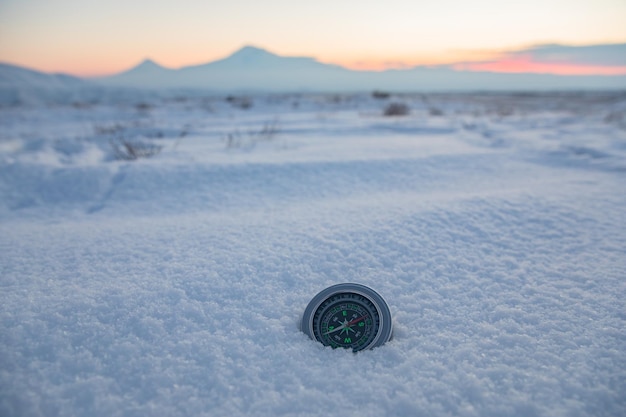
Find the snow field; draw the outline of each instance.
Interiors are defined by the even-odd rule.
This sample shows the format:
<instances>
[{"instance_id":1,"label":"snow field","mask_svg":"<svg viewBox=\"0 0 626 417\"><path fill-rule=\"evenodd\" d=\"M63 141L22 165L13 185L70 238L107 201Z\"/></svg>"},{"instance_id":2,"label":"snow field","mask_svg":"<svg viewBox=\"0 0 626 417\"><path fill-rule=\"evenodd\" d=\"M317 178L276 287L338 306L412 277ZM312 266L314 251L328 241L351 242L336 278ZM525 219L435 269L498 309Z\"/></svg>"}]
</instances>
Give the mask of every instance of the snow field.
<instances>
[{"instance_id":1,"label":"snow field","mask_svg":"<svg viewBox=\"0 0 626 417\"><path fill-rule=\"evenodd\" d=\"M1 110L0 181L0 414L10 416L273 415L616 416L626 412L626 345L624 303L626 292L626 225L624 185L626 134L619 116L626 108L624 95L405 96L413 112L397 119L380 117L383 103L363 97L254 97L254 107L243 111L218 98L198 101L157 101L149 109L98 103L88 108L10 108ZM377 290L387 301L394 316L395 338L380 349L358 353L324 348L298 331L299 316L316 292L338 282L360 282ZM120 137L163 146L159 154L134 161L115 161L109 139ZM268 137L257 133L278 116L277 130Z\"/></svg>"}]
</instances>

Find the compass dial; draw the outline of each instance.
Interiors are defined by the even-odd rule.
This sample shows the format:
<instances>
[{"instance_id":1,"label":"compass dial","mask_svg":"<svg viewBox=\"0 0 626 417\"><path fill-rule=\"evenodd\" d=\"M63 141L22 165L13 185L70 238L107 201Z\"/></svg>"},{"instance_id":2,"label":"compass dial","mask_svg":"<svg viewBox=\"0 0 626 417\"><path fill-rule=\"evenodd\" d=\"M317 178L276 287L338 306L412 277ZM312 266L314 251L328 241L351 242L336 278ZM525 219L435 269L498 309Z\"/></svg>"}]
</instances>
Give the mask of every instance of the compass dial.
<instances>
[{"instance_id":1,"label":"compass dial","mask_svg":"<svg viewBox=\"0 0 626 417\"><path fill-rule=\"evenodd\" d=\"M359 284L338 284L325 289L313 298L304 313L301 326L302 330L312 338L317 340L326 346L348 348L356 352L362 350L380 346L391 338L392 327L391 316L388 306L381 296L371 289Z\"/></svg>"}]
</instances>

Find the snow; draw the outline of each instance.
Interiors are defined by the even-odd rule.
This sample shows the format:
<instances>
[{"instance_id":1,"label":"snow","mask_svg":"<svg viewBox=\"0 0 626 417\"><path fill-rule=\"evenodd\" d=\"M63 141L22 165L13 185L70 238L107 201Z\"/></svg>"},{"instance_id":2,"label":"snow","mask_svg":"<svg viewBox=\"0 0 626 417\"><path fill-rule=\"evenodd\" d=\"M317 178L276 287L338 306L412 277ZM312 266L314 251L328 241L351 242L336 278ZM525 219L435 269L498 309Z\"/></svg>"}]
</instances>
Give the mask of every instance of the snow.
<instances>
[{"instance_id":1,"label":"snow","mask_svg":"<svg viewBox=\"0 0 626 417\"><path fill-rule=\"evenodd\" d=\"M262 95L247 97L248 109L241 108L242 98L204 97L153 100L148 102L51 104L0 108L0 416L238 416L343 416L617 416L626 414L626 281L626 95L607 93L414 95L377 100L367 95ZM323 288L341 282L358 282L372 287L386 299L394 317L394 338L383 347L356 353L323 347L298 330L300 316L310 299ZM113 144L150 145L154 155L136 160L116 160ZM402 117L383 117L383 109L390 100L408 103L412 113Z\"/></svg>"}]
</instances>

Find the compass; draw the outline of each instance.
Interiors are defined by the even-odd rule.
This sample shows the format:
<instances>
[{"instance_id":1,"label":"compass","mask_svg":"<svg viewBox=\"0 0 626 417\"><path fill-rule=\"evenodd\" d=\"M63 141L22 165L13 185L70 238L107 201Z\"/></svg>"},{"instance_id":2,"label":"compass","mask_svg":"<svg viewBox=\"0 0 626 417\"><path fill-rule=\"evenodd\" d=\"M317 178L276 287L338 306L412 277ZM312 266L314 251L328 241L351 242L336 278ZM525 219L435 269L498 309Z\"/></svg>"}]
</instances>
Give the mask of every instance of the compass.
<instances>
[{"instance_id":1,"label":"compass","mask_svg":"<svg viewBox=\"0 0 626 417\"><path fill-rule=\"evenodd\" d=\"M366 286L354 283L343 283L334 285L323 290L312 299L304 311L301 323L301 330L311 338L333 348L342 348L351 349L355 352L380 346L392 338L392 319L390 311L386 302L377 292Z\"/></svg>"}]
</instances>

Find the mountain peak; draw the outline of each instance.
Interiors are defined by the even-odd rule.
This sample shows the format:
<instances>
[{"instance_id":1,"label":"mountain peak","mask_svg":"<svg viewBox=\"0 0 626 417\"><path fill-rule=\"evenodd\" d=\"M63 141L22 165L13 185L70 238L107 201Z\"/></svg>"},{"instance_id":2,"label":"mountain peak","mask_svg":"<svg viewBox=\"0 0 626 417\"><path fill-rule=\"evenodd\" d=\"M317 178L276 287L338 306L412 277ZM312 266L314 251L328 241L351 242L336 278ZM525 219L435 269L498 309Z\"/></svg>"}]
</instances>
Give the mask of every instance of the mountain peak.
<instances>
[{"instance_id":1,"label":"mountain peak","mask_svg":"<svg viewBox=\"0 0 626 417\"><path fill-rule=\"evenodd\" d=\"M241 48L232 54L231 57L237 56L250 57L272 56L277 56L273 54L262 48L257 47L252 45L246 45Z\"/></svg>"},{"instance_id":2,"label":"mountain peak","mask_svg":"<svg viewBox=\"0 0 626 417\"><path fill-rule=\"evenodd\" d=\"M248 45L243 47L224 59L225 61L242 64L255 64L263 62L271 61L282 57L271 53L264 49L257 47Z\"/></svg>"},{"instance_id":3,"label":"mountain peak","mask_svg":"<svg viewBox=\"0 0 626 417\"><path fill-rule=\"evenodd\" d=\"M134 68L151 69L158 68L158 69L162 69L163 67L151 59L150 58L146 58L138 65Z\"/></svg>"},{"instance_id":4,"label":"mountain peak","mask_svg":"<svg viewBox=\"0 0 626 417\"><path fill-rule=\"evenodd\" d=\"M130 77L131 80L140 79L144 79L147 77L154 77L163 75L165 73L170 73L170 70L158 64L151 59L147 58L142 61L142 62L135 66L121 73L114 76L115 77L122 77L122 79Z\"/></svg>"}]
</instances>

